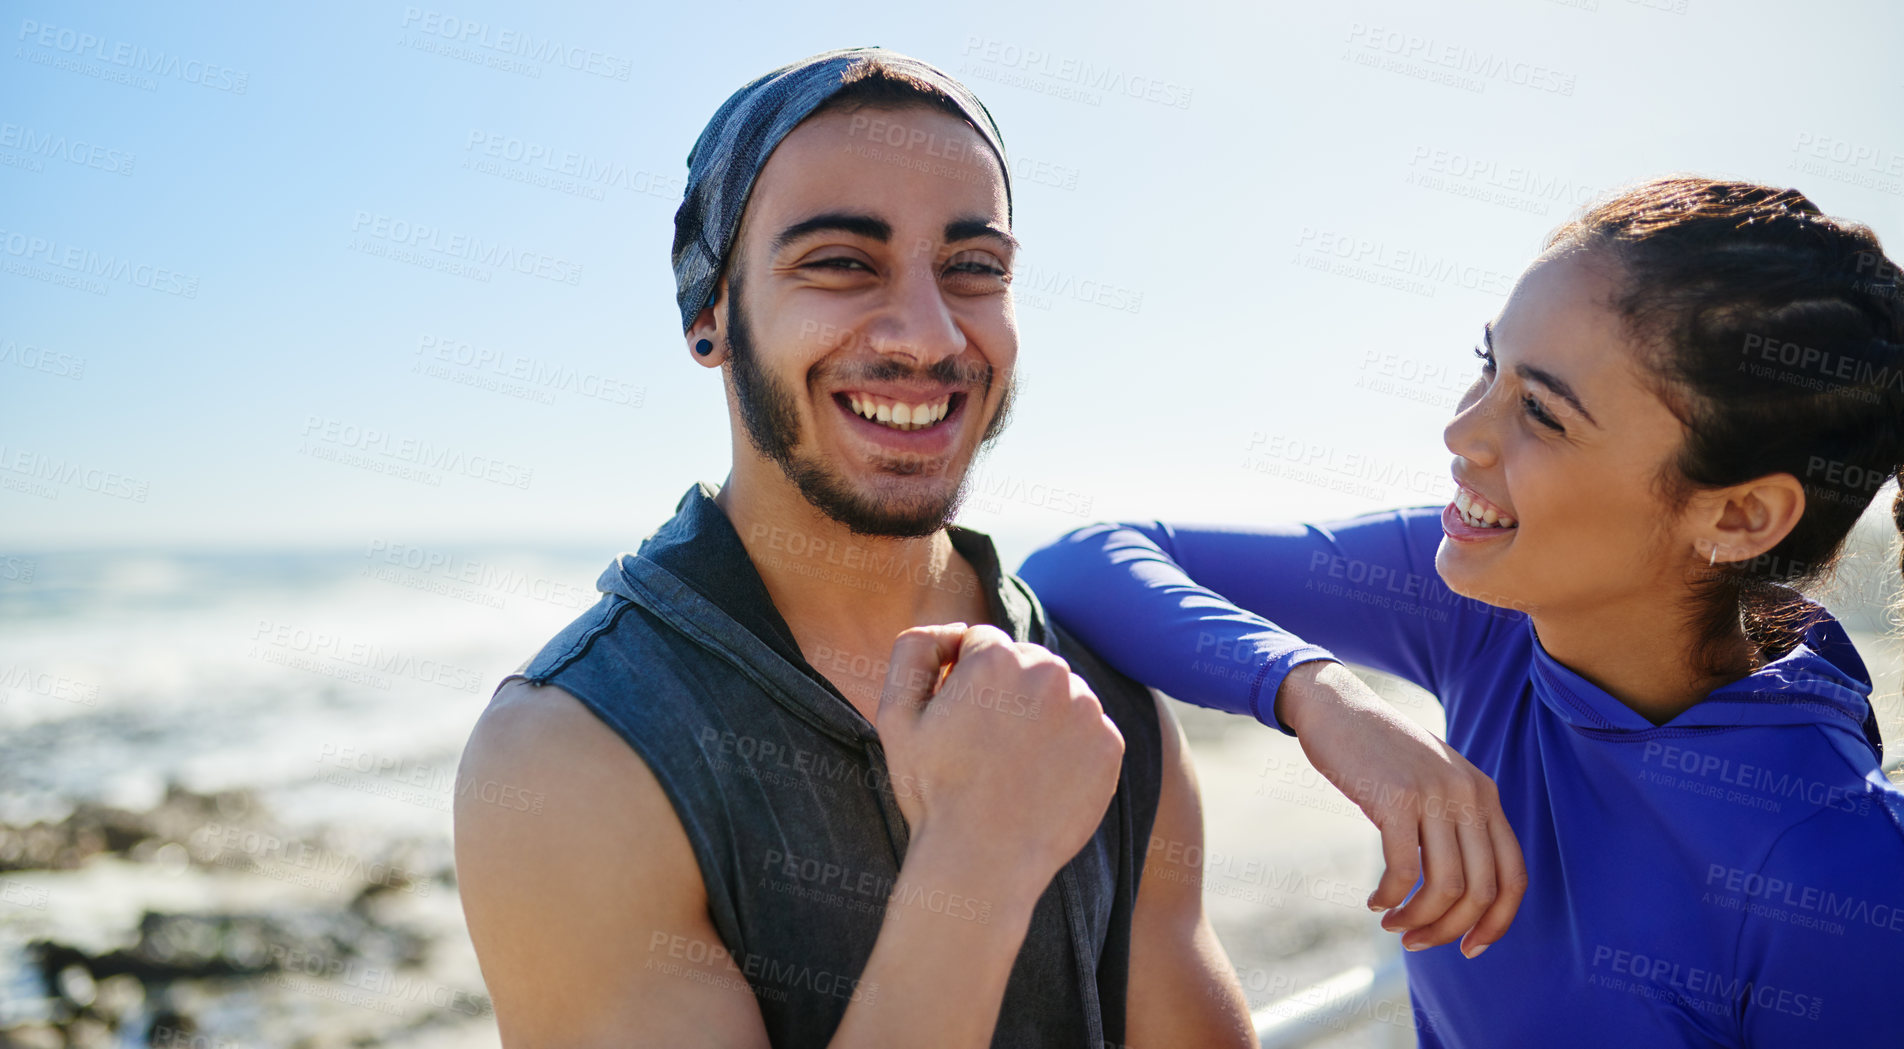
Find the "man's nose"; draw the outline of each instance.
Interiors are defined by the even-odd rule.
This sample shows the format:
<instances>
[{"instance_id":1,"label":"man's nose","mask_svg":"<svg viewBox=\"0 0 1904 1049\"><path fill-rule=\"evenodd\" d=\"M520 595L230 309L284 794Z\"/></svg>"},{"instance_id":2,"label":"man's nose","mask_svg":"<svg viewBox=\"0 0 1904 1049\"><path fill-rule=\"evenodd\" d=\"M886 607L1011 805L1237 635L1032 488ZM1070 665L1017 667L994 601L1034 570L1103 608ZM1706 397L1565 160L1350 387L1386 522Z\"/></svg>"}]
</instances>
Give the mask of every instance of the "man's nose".
<instances>
[{"instance_id":1,"label":"man's nose","mask_svg":"<svg viewBox=\"0 0 1904 1049\"><path fill-rule=\"evenodd\" d=\"M870 346L881 355L910 358L916 367L926 367L964 352L969 344L947 301L931 257L923 256L898 269L890 288L890 301L868 334Z\"/></svg>"}]
</instances>

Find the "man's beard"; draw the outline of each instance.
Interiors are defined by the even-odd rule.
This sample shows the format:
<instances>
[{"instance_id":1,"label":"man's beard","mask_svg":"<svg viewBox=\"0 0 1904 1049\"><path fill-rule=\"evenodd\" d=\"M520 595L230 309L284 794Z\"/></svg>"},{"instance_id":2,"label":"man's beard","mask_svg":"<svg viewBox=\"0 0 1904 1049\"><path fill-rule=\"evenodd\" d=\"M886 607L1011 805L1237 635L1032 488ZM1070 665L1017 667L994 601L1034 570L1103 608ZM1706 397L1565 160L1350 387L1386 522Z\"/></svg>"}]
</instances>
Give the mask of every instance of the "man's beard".
<instances>
[{"instance_id":1,"label":"man's beard","mask_svg":"<svg viewBox=\"0 0 1904 1049\"><path fill-rule=\"evenodd\" d=\"M743 424L753 448L777 464L810 504L856 534L897 538L925 537L950 522L964 495L964 476L947 492L902 498L861 494L824 459L795 453L801 438L797 394L760 367L747 320L738 278L730 275L726 318L734 387ZM971 369L948 357L923 370L888 356L853 370L854 379L885 381L921 376L938 383L965 387L965 407L975 412L991 388L994 372L987 367L975 389ZM975 450L974 459L992 444L1007 422L1015 391L1015 378L1007 384L998 409ZM909 475L943 465L880 458L871 464L892 474ZM817 376L808 372L809 389Z\"/></svg>"}]
</instances>

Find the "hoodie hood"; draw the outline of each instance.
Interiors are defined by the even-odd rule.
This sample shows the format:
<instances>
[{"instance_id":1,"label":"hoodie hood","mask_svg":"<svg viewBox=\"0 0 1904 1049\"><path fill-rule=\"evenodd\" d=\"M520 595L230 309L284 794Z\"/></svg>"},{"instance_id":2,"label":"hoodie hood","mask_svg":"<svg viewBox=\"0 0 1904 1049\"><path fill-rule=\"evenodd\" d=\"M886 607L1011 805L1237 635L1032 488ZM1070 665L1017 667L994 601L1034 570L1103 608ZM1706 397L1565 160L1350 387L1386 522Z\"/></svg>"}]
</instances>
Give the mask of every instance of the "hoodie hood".
<instances>
[{"instance_id":1,"label":"hoodie hood","mask_svg":"<svg viewBox=\"0 0 1904 1049\"><path fill-rule=\"evenodd\" d=\"M1870 674L1842 626L1824 607L1808 601L1812 620L1793 649L1742 678L1713 690L1706 698L1663 725L1656 725L1552 657L1534 636L1534 684L1537 695L1562 718L1581 729L1617 733L1678 733L1683 730L1735 727L1815 727L1850 737L1881 761L1881 739L1870 699L1872 684Z\"/></svg>"}]
</instances>

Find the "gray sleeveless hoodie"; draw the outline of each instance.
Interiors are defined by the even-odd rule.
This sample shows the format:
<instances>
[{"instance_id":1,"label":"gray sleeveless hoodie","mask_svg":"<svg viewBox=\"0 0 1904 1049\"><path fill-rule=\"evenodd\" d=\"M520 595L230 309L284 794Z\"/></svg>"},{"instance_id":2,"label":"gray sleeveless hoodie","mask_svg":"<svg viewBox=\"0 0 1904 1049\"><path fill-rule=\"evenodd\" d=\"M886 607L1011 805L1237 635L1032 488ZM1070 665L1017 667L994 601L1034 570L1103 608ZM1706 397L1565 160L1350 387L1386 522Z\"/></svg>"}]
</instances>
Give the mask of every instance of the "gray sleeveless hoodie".
<instances>
[{"instance_id":1,"label":"gray sleeveless hoodie","mask_svg":"<svg viewBox=\"0 0 1904 1049\"><path fill-rule=\"evenodd\" d=\"M907 845L907 831L873 726L805 659L710 488L689 489L671 519L633 554L622 554L597 580L602 599L557 635L514 677L561 687L581 700L645 760L673 805L699 864L719 944L699 944L657 933L646 947L644 965L687 976L691 963L714 957L727 978L749 984L775 1047L823 1047L853 1000L878 1001L879 988L859 978L876 939ZM1052 625L1026 584L1002 572L988 537L956 526L948 532L956 550L977 570L994 621L1016 640L1042 644L1064 658L1091 686L1126 740L1117 790L1093 838L1062 870L1039 898L1005 992L993 1046L1099 1048L1123 1043L1132 912L1158 799L1161 770L1160 729L1150 694ZM975 921L990 920L986 902L932 892L908 903Z\"/></svg>"}]
</instances>

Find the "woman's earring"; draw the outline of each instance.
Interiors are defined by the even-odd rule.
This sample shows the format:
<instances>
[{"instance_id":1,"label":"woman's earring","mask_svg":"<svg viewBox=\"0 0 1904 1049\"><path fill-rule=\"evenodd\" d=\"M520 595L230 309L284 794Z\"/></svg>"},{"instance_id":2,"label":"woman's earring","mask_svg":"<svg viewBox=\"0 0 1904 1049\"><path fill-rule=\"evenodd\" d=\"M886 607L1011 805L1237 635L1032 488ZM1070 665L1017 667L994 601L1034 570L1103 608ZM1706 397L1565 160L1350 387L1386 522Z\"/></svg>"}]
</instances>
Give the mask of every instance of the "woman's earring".
<instances>
[{"instance_id":1,"label":"woman's earring","mask_svg":"<svg viewBox=\"0 0 1904 1049\"><path fill-rule=\"evenodd\" d=\"M713 343L709 340L704 338L696 342L694 349L697 354L704 357L712 353L714 348Z\"/></svg>"},{"instance_id":2,"label":"woman's earring","mask_svg":"<svg viewBox=\"0 0 1904 1049\"><path fill-rule=\"evenodd\" d=\"M1715 565L1718 547L1716 543L1713 543L1708 563L1710 568Z\"/></svg>"}]
</instances>

